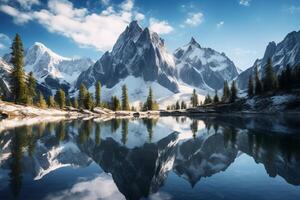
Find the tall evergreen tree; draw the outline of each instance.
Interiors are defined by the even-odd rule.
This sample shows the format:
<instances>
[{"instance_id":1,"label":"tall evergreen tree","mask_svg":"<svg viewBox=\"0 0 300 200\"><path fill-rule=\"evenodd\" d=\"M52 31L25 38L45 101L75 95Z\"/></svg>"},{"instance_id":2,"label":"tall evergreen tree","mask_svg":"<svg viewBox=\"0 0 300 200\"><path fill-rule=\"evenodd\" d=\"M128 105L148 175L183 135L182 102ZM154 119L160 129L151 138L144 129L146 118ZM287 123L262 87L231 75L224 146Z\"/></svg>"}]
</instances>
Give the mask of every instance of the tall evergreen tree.
<instances>
[{"instance_id":1,"label":"tall evergreen tree","mask_svg":"<svg viewBox=\"0 0 300 200\"><path fill-rule=\"evenodd\" d=\"M205 99L204 102L204 104L208 104L212 103L212 99L209 94L208 94Z\"/></svg>"},{"instance_id":2,"label":"tall evergreen tree","mask_svg":"<svg viewBox=\"0 0 300 200\"><path fill-rule=\"evenodd\" d=\"M217 92L217 90L215 90L215 95L213 101L215 103L219 103L219 98Z\"/></svg>"},{"instance_id":3,"label":"tall evergreen tree","mask_svg":"<svg viewBox=\"0 0 300 200\"><path fill-rule=\"evenodd\" d=\"M192 107L197 107L199 103L198 100L198 96L195 89L193 89L193 91L191 99L191 103Z\"/></svg>"},{"instance_id":4,"label":"tall evergreen tree","mask_svg":"<svg viewBox=\"0 0 300 200\"><path fill-rule=\"evenodd\" d=\"M84 101L84 105L85 109L91 110L93 107L93 100L92 93L91 95L88 91L87 93Z\"/></svg>"},{"instance_id":5,"label":"tall evergreen tree","mask_svg":"<svg viewBox=\"0 0 300 200\"><path fill-rule=\"evenodd\" d=\"M117 111L121 109L120 101L119 100L116 96L112 96L111 99L111 108L113 111Z\"/></svg>"},{"instance_id":6,"label":"tall evergreen tree","mask_svg":"<svg viewBox=\"0 0 300 200\"><path fill-rule=\"evenodd\" d=\"M129 111L130 109L129 103L128 96L127 86L125 85L123 85L122 88L122 110L124 110Z\"/></svg>"},{"instance_id":7,"label":"tall evergreen tree","mask_svg":"<svg viewBox=\"0 0 300 200\"><path fill-rule=\"evenodd\" d=\"M49 96L48 105L49 108L55 108L56 107L56 103L53 96Z\"/></svg>"},{"instance_id":8,"label":"tall evergreen tree","mask_svg":"<svg viewBox=\"0 0 300 200\"><path fill-rule=\"evenodd\" d=\"M96 81L95 90L96 90L95 93L95 106L97 107L101 106L101 84L99 80L97 83Z\"/></svg>"},{"instance_id":9,"label":"tall evergreen tree","mask_svg":"<svg viewBox=\"0 0 300 200\"><path fill-rule=\"evenodd\" d=\"M230 101L233 102L237 99L237 90L235 82L236 81L232 81L231 90L230 94L231 92Z\"/></svg>"},{"instance_id":10,"label":"tall evergreen tree","mask_svg":"<svg viewBox=\"0 0 300 200\"><path fill-rule=\"evenodd\" d=\"M226 102L230 99L231 93L230 95L230 91L227 80L225 82L224 80L223 94L222 98L222 102Z\"/></svg>"},{"instance_id":11,"label":"tall evergreen tree","mask_svg":"<svg viewBox=\"0 0 300 200\"><path fill-rule=\"evenodd\" d=\"M181 109L186 109L187 107L185 101L182 101L181 104Z\"/></svg>"},{"instance_id":12,"label":"tall evergreen tree","mask_svg":"<svg viewBox=\"0 0 300 200\"><path fill-rule=\"evenodd\" d=\"M57 103L60 109L63 109L66 105L66 99L65 92L61 89L57 91L55 97Z\"/></svg>"},{"instance_id":13,"label":"tall evergreen tree","mask_svg":"<svg viewBox=\"0 0 300 200\"><path fill-rule=\"evenodd\" d=\"M293 84L295 84L295 82L292 77L292 71L290 67L290 65L287 65L285 70L283 70L281 74L280 74L278 79L279 83L279 85L280 89L284 90L288 90L292 88Z\"/></svg>"},{"instance_id":14,"label":"tall evergreen tree","mask_svg":"<svg viewBox=\"0 0 300 200\"><path fill-rule=\"evenodd\" d=\"M85 106L85 102L86 96L88 92L88 91L84 84L81 84L80 86L78 99L79 103L79 107L82 108L86 107Z\"/></svg>"},{"instance_id":15,"label":"tall evergreen tree","mask_svg":"<svg viewBox=\"0 0 300 200\"><path fill-rule=\"evenodd\" d=\"M249 76L248 85L248 97L252 97L254 93L254 87L252 75Z\"/></svg>"},{"instance_id":16,"label":"tall evergreen tree","mask_svg":"<svg viewBox=\"0 0 300 200\"><path fill-rule=\"evenodd\" d=\"M254 71L255 81L255 91L254 89L255 95L259 95L262 94L262 85L261 81L259 77L258 68L256 64Z\"/></svg>"},{"instance_id":17,"label":"tall evergreen tree","mask_svg":"<svg viewBox=\"0 0 300 200\"><path fill-rule=\"evenodd\" d=\"M150 86L148 96L146 101L144 105L144 110L152 110L154 109L154 105L153 96L152 88Z\"/></svg>"},{"instance_id":18,"label":"tall evergreen tree","mask_svg":"<svg viewBox=\"0 0 300 200\"><path fill-rule=\"evenodd\" d=\"M179 101L176 101L175 108L177 110L181 109L180 108L180 104Z\"/></svg>"},{"instance_id":19,"label":"tall evergreen tree","mask_svg":"<svg viewBox=\"0 0 300 200\"><path fill-rule=\"evenodd\" d=\"M271 58L269 58L265 67L265 75L263 81L263 88L264 92L274 91L276 89L277 85L277 78L273 70L272 63L272 62Z\"/></svg>"},{"instance_id":20,"label":"tall evergreen tree","mask_svg":"<svg viewBox=\"0 0 300 200\"><path fill-rule=\"evenodd\" d=\"M15 103L26 103L27 101L27 91L25 77L25 73L23 67L24 63L23 58L23 52L24 52L23 48L23 44L21 39L19 35L17 33L12 43L11 50L12 50L11 55L11 61L10 61L14 67L13 69L12 76L12 89Z\"/></svg>"},{"instance_id":21,"label":"tall evergreen tree","mask_svg":"<svg viewBox=\"0 0 300 200\"><path fill-rule=\"evenodd\" d=\"M75 97L73 100L72 104L74 108L78 108L79 106L77 98Z\"/></svg>"},{"instance_id":22,"label":"tall evergreen tree","mask_svg":"<svg viewBox=\"0 0 300 200\"><path fill-rule=\"evenodd\" d=\"M27 85L28 94L27 95L27 104L32 105L34 101L36 94L36 81L34 77L32 72L30 72L29 75Z\"/></svg>"},{"instance_id":23,"label":"tall evergreen tree","mask_svg":"<svg viewBox=\"0 0 300 200\"><path fill-rule=\"evenodd\" d=\"M47 104L42 93L39 94L38 106L41 108L46 108L47 106Z\"/></svg>"}]
</instances>

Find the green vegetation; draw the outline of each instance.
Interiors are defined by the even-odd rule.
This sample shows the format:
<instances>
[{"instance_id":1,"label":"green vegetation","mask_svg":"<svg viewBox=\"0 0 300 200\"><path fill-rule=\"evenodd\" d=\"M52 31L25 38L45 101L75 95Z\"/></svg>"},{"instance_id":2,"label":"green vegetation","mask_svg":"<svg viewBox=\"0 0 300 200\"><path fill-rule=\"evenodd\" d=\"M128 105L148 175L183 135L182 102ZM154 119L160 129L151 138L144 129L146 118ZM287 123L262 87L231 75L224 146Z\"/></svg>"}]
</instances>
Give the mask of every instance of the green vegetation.
<instances>
[{"instance_id":1,"label":"green vegetation","mask_svg":"<svg viewBox=\"0 0 300 200\"><path fill-rule=\"evenodd\" d=\"M97 83L96 81L95 88L95 106L97 107L101 106L101 84L99 80Z\"/></svg>"},{"instance_id":2,"label":"green vegetation","mask_svg":"<svg viewBox=\"0 0 300 200\"><path fill-rule=\"evenodd\" d=\"M27 104L31 105L35 102L34 101L36 94L36 81L34 77L32 72L29 73L29 74L27 86L28 91L27 98Z\"/></svg>"},{"instance_id":3,"label":"green vegetation","mask_svg":"<svg viewBox=\"0 0 300 200\"><path fill-rule=\"evenodd\" d=\"M21 39L19 35L17 33L12 43L11 49L12 49L11 57L11 61L10 61L14 67L13 69L12 76L12 89L15 103L20 104L26 104L27 102L27 89L26 84L25 73L23 67L24 63L23 58L23 52L24 52L23 48L23 44Z\"/></svg>"},{"instance_id":4,"label":"green vegetation","mask_svg":"<svg viewBox=\"0 0 300 200\"><path fill-rule=\"evenodd\" d=\"M66 99L65 92L61 89L56 92L55 99L60 109L61 109L65 108L66 104Z\"/></svg>"},{"instance_id":5,"label":"green vegetation","mask_svg":"<svg viewBox=\"0 0 300 200\"><path fill-rule=\"evenodd\" d=\"M196 91L194 88L191 99L191 103L192 107L197 107L199 103L198 100L198 94L197 96Z\"/></svg>"},{"instance_id":6,"label":"green vegetation","mask_svg":"<svg viewBox=\"0 0 300 200\"><path fill-rule=\"evenodd\" d=\"M122 88L122 110L129 111L130 109L129 103L128 96L127 86L125 85L123 85Z\"/></svg>"},{"instance_id":7,"label":"green vegetation","mask_svg":"<svg viewBox=\"0 0 300 200\"><path fill-rule=\"evenodd\" d=\"M38 105L39 107L45 109L43 108L47 108L47 104L42 93L40 93L39 96Z\"/></svg>"}]
</instances>

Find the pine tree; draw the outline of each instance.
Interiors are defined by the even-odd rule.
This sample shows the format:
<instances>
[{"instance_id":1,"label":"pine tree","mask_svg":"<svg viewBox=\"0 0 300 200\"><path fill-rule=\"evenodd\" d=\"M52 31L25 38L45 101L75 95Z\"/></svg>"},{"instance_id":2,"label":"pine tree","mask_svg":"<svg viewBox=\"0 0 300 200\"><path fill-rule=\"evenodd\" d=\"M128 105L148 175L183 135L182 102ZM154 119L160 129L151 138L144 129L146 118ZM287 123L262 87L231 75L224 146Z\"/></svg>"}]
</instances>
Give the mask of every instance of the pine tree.
<instances>
[{"instance_id":1,"label":"pine tree","mask_svg":"<svg viewBox=\"0 0 300 200\"><path fill-rule=\"evenodd\" d=\"M229 85L228 87L228 82L226 81L224 81L223 94L222 98L222 102L228 102L229 99L231 95L230 92Z\"/></svg>"},{"instance_id":2,"label":"pine tree","mask_svg":"<svg viewBox=\"0 0 300 200\"><path fill-rule=\"evenodd\" d=\"M18 104L27 102L27 91L25 77L25 73L23 67L24 63L23 58L23 52L24 52L23 48L23 44L21 39L19 35L17 33L13 41L11 49L12 49L11 57L11 61L10 61L14 67L12 73L12 89L15 103L19 103Z\"/></svg>"},{"instance_id":3,"label":"pine tree","mask_svg":"<svg viewBox=\"0 0 300 200\"><path fill-rule=\"evenodd\" d=\"M27 104L32 105L34 101L36 94L36 81L34 77L32 72L30 72L29 75L27 85L28 94L27 97Z\"/></svg>"},{"instance_id":4,"label":"pine tree","mask_svg":"<svg viewBox=\"0 0 300 200\"><path fill-rule=\"evenodd\" d=\"M128 98L128 94L127 87L128 86L124 85L122 87L122 110L129 111L130 109Z\"/></svg>"},{"instance_id":5,"label":"pine tree","mask_svg":"<svg viewBox=\"0 0 300 200\"><path fill-rule=\"evenodd\" d=\"M148 96L146 102L145 102L143 110L153 110L154 105L153 98L152 88L150 86Z\"/></svg>"},{"instance_id":6,"label":"pine tree","mask_svg":"<svg viewBox=\"0 0 300 200\"><path fill-rule=\"evenodd\" d=\"M66 99L66 106L72 106L71 100L69 96L67 96Z\"/></svg>"},{"instance_id":7,"label":"pine tree","mask_svg":"<svg viewBox=\"0 0 300 200\"><path fill-rule=\"evenodd\" d=\"M199 102L198 101L198 94L197 96L196 91L194 88L193 93L191 99L191 103L192 107L197 107Z\"/></svg>"},{"instance_id":8,"label":"pine tree","mask_svg":"<svg viewBox=\"0 0 300 200\"><path fill-rule=\"evenodd\" d=\"M49 96L48 105L49 108L55 108L56 107L56 103L53 96Z\"/></svg>"},{"instance_id":9,"label":"pine tree","mask_svg":"<svg viewBox=\"0 0 300 200\"><path fill-rule=\"evenodd\" d=\"M249 76L248 87L248 97L252 97L254 93L254 87L252 75Z\"/></svg>"},{"instance_id":10,"label":"pine tree","mask_svg":"<svg viewBox=\"0 0 300 200\"><path fill-rule=\"evenodd\" d=\"M91 110L93 107L93 100L92 93L91 95L88 91L87 93L84 101L84 105L85 109Z\"/></svg>"},{"instance_id":11,"label":"pine tree","mask_svg":"<svg viewBox=\"0 0 300 200\"><path fill-rule=\"evenodd\" d=\"M61 89L57 91L55 97L57 103L60 109L63 109L66 105L66 99L65 92Z\"/></svg>"},{"instance_id":12,"label":"pine tree","mask_svg":"<svg viewBox=\"0 0 300 200\"><path fill-rule=\"evenodd\" d=\"M254 74L255 78L255 95L259 95L262 94L262 85L261 81L259 77L258 68L256 64L255 68L255 72L254 70L255 76Z\"/></svg>"},{"instance_id":13,"label":"pine tree","mask_svg":"<svg viewBox=\"0 0 300 200\"><path fill-rule=\"evenodd\" d=\"M116 96L112 96L111 99L111 108L113 111L117 111L121 109L120 101L119 100Z\"/></svg>"},{"instance_id":14,"label":"pine tree","mask_svg":"<svg viewBox=\"0 0 300 200\"><path fill-rule=\"evenodd\" d=\"M276 89L277 85L277 81L275 73L273 71L272 63L271 58L269 58L265 67L265 75L263 81L263 88L264 92L274 91Z\"/></svg>"},{"instance_id":15,"label":"pine tree","mask_svg":"<svg viewBox=\"0 0 300 200\"><path fill-rule=\"evenodd\" d=\"M176 101L175 108L177 110L181 109L180 108L180 104L179 101Z\"/></svg>"},{"instance_id":16,"label":"pine tree","mask_svg":"<svg viewBox=\"0 0 300 200\"><path fill-rule=\"evenodd\" d=\"M47 107L47 104L42 93L40 93L39 96L38 106L41 108L43 108L43 109Z\"/></svg>"},{"instance_id":17,"label":"pine tree","mask_svg":"<svg viewBox=\"0 0 300 200\"><path fill-rule=\"evenodd\" d=\"M279 83L280 89L284 90L288 90L291 89L295 81L294 81L292 77L292 73L291 69L289 65L287 65L285 70L283 71L282 72L278 79Z\"/></svg>"},{"instance_id":18,"label":"pine tree","mask_svg":"<svg viewBox=\"0 0 300 200\"><path fill-rule=\"evenodd\" d=\"M236 81L232 81L231 90L230 94L231 92L230 101L233 102L237 99L237 90L235 82Z\"/></svg>"},{"instance_id":19,"label":"pine tree","mask_svg":"<svg viewBox=\"0 0 300 200\"><path fill-rule=\"evenodd\" d=\"M85 104L84 106L85 102L86 96L88 92L87 89L84 84L81 84L80 86L78 99L79 103L79 107L82 108L86 107L85 106Z\"/></svg>"},{"instance_id":20,"label":"pine tree","mask_svg":"<svg viewBox=\"0 0 300 200\"><path fill-rule=\"evenodd\" d=\"M95 93L95 105L96 107L100 107L101 105L101 84L99 80L97 83L96 81L95 90L96 90Z\"/></svg>"},{"instance_id":21,"label":"pine tree","mask_svg":"<svg viewBox=\"0 0 300 200\"><path fill-rule=\"evenodd\" d=\"M78 108L79 104L78 106L78 101L76 97L72 100L74 101L72 103L74 104L72 104L74 108Z\"/></svg>"},{"instance_id":22,"label":"pine tree","mask_svg":"<svg viewBox=\"0 0 300 200\"><path fill-rule=\"evenodd\" d=\"M204 102L204 104L208 104L212 103L212 100L209 94L208 94L205 99Z\"/></svg>"},{"instance_id":23,"label":"pine tree","mask_svg":"<svg viewBox=\"0 0 300 200\"><path fill-rule=\"evenodd\" d=\"M215 103L219 103L219 98L217 92L217 90L215 90L215 95L213 101Z\"/></svg>"},{"instance_id":24,"label":"pine tree","mask_svg":"<svg viewBox=\"0 0 300 200\"><path fill-rule=\"evenodd\" d=\"M187 107L185 102L183 100L181 103L181 109L186 109Z\"/></svg>"}]
</instances>

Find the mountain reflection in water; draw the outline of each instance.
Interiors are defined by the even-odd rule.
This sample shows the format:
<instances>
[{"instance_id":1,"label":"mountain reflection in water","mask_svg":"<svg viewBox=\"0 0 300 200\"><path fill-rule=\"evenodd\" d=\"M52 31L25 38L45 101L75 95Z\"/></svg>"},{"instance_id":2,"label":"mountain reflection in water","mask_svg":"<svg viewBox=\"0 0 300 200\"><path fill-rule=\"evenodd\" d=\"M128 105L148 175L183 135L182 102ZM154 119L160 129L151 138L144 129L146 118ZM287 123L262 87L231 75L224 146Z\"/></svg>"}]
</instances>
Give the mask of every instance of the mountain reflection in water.
<instances>
[{"instance_id":1,"label":"mountain reflection in water","mask_svg":"<svg viewBox=\"0 0 300 200\"><path fill-rule=\"evenodd\" d=\"M270 185L263 185L265 176L270 177L276 177L273 181L282 189L281 193L289 195L287 199L300 198L300 132L300 123L299 117L291 116L251 116L210 116L194 118L179 117L175 118L171 117L139 119L115 119L103 122L95 120L85 120L63 121L56 123L44 123L32 126L26 126L4 131L0 134L0 199L127 199L155 198L184 199L200 199L207 191L195 186L203 180L211 180L223 171L225 177L228 167L234 168L234 163L245 155L252 158L257 164L237 169L241 171L247 170L255 172L262 163L266 173L257 176L265 190L275 197L280 197L277 190ZM220 196L214 196L214 199L247 199L248 192L239 192L233 196L229 196L230 192L235 191L233 187ZM176 190L177 186L183 187L185 183L180 180L188 181L191 185L184 194ZM255 187L249 183L242 186L247 188L249 193L255 193ZM247 177L240 176L236 182L245 183ZM264 199L266 194L257 194L256 199ZM213 187L203 181L203 188ZM279 181L277 177L282 177L286 181Z\"/></svg>"}]
</instances>

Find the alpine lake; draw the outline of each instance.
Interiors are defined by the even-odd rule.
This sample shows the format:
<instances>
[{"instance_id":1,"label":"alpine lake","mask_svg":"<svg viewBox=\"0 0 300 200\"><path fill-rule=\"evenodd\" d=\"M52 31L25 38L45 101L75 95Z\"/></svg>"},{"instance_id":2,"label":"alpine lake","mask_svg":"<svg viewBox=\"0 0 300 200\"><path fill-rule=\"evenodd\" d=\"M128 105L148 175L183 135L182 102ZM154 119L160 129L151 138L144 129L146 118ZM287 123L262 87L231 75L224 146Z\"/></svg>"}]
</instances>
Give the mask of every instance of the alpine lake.
<instances>
[{"instance_id":1,"label":"alpine lake","mask_svg":"<svg viewBox=\"0 0 300 200\"><path fill-rule=\"evenodd\" d=\"M197 200L201 199L210 200L220 199L225 200L300 200L300 115L257 115L213 115L189 117L166 117L99 120L95 119L87 119L69 120L18 127L4 130L0 133L0 200L16 199L33 200L94 200L99 199L112 200L126 199L130 200L147 199L180 199Z\"/></svg>"}]
</instances>

